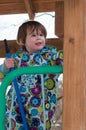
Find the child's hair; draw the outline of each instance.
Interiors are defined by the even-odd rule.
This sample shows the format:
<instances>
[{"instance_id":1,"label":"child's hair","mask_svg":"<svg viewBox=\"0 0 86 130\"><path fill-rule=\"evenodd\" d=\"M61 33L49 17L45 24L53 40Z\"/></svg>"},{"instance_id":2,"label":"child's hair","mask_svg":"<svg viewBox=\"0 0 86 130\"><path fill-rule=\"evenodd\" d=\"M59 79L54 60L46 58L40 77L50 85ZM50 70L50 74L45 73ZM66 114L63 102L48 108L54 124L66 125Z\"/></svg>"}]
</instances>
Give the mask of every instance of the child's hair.
<instances>
[{"instance_id":1,"label":"child's hair","mask_svg":"<svg viewBox=\"0 0 86 130\"><path fill-rule=\"evenodd\" d=\"M44 26L40 23L36 21L28 21L24 23L19 27L17 37L17 44L18 44L22 46L26 45L25 44L27 33L28 29L31 33L35 32L33 31L36 30L38 34L39 29L43 34L46 39L47 33L47 32Z\"/></svg>"}]
</instances>

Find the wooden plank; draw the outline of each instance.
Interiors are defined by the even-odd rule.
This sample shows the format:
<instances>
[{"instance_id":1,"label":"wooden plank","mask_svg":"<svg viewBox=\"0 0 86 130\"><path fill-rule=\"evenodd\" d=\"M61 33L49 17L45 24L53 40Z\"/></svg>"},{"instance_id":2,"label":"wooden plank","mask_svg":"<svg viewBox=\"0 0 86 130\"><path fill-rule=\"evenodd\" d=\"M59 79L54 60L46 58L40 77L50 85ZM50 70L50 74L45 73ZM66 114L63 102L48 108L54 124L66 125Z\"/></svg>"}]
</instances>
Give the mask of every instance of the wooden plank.
<instances>
[{"instance_id":1,"label":"wooden plank","mask_svg":"<svg viewBox=\"0 0 86 130\"><path fill-rule=\"evenodd\" d=\"M46 44L53 46L54 46L58 49L56 50L59 50L63 49L63 41L59 39L47 39ZM20 48L17 44L15 40L10 41L12 40L8 41L8 44L11 54L14 53ZM6 54L4 45L4 41L0 41L0 49L1 47L0 52L0 58L2 58L6 57Z\"/></svg>"},{"instance_id":2,"label":"wooden plank","mask_svg":"<svg viewBox=\"0 0 86 130\"><path fill-rule=\"evenodd\" d=\"M86 130L86 68L85 70L86 66L86 0L65 0L64 13L64 75L63 82L64 86L63 95L63 126L62 130Z\"/></svg>"},{"instance_id":3,"label":"wooden plank","mask_svg":"<svg viewBox=\"0 0 86 130\"><path fill-rule=\"evenodd\" d=\"M4 1L1 0L0 3L0 15L7 14L14 14L23 13L27 13L27 11L25 7L24 2L23 0L17 0L19 1L15 0L17 1L12 0L14 1L8 0L2 0ZM40 12L46 12L55 11L55 4L56 0L45 0L47 1L43 0L38 1L40 0L31 0L33 6L35 10L35 13Z\"/></svg>"},{"instance_id":4,"label":"wooden plank","mask_svg":"<svg viewBox=\"0 0 86 130\"><path fill-rule=\"evenodd\" d=\"M4 15L9 14L14 14L27 13L26 8L25 10L25 5L21 3L9 3L11 4L7 3L5 4L0 4L0 15L2 15L6 14Z\"/></svg>"},{"instance_id":5,"label":"wooden plank","mask_svg":"<svg viewBox=\"0 0 86 130\"><path fill-rule=\"evenodd\" d=\"M40 3L39 0L34 0L32 1L34 8L35 6L35 11L38 12L50 12L55 11L55 4L56 0L40 0Z\"/></svg>"},{"instance_id":6,"label":"wooden plank","mask_svg":"<svg viewBox=\"0 0 86 130\"><path fill-rule=\"evenodd\" d=\"M22 0L0 0L0 4L11 3L18 3L16 2L20 3L24 1Z\"/></svg>"},{"instance_id":7,"label":"wooden plank","mask_svg":"<svg viewBox=\"0 0 86 130\"><path fill-rule=\"evenodd\" d=\"M59 37L63 37L64 35L64 1L57 1L55 7L55 34Z\"/></svg>"}]
</instances>

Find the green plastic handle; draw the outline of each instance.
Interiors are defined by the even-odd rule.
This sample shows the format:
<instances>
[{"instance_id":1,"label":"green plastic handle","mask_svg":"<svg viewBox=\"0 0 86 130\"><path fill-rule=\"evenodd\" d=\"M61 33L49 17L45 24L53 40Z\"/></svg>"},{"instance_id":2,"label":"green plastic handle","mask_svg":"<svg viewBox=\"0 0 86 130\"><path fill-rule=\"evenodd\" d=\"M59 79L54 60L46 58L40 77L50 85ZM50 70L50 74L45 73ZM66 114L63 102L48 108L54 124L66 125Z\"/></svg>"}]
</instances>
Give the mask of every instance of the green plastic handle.
<instances>
[{"instance_id":1,"label":"green plastic handle","mask_svg":"<svg viewBox=\"0 0 86 130\"><path fill-rule=\"evenodd\" d=\"M5 124L4 126L5 122L4 124L5 116L5 109L6 99L5 98L6 90L9 84L17 77L24 74L59 74L63 72L63 67L61 66L37 66L33 67L24 67L16 69L13 71L12 71L8 74L6 76L3 80L1 85L0 88L0 130L5 130Z\"/></svg>"}]
</instances>

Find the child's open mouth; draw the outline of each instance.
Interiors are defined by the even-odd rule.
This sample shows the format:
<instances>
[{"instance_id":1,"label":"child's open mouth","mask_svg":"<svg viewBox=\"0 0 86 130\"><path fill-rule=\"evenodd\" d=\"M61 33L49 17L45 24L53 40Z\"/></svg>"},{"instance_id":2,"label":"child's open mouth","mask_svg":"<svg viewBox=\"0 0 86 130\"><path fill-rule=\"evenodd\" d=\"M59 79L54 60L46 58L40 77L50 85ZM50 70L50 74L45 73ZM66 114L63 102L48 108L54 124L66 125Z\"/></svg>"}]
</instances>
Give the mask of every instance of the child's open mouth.
<instances>
[{"instance_id":1,"label":"child's open mouth","mask_svg":"<svg viewBox=\"0 0 86 130\"><path fill-rule=\"evenodd\" d=\"M40 45L41 43L42 42L38 42L37 44L36 42L36 45Z\"/></svg>"}]
</instances>

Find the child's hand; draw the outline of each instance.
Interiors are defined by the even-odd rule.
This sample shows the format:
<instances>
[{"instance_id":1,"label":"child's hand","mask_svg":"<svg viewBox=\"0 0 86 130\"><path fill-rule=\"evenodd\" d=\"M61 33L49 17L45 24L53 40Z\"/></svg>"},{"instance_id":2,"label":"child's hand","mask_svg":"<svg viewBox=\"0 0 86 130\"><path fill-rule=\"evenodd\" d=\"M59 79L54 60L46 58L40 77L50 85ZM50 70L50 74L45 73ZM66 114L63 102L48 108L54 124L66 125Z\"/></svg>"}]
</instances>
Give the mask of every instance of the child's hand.
<instances>
[{"instance_id":1,"label":"child's hand","mask_svg":"<svg viewBox=\"0 0 86 130\"><path fill-rule=\"evenodd\" d=\"M7 59L5 60L5 64L6 68L10 69L10 68L14 67L14 59L12 58Z\"/></svg>"}]
</instances>

